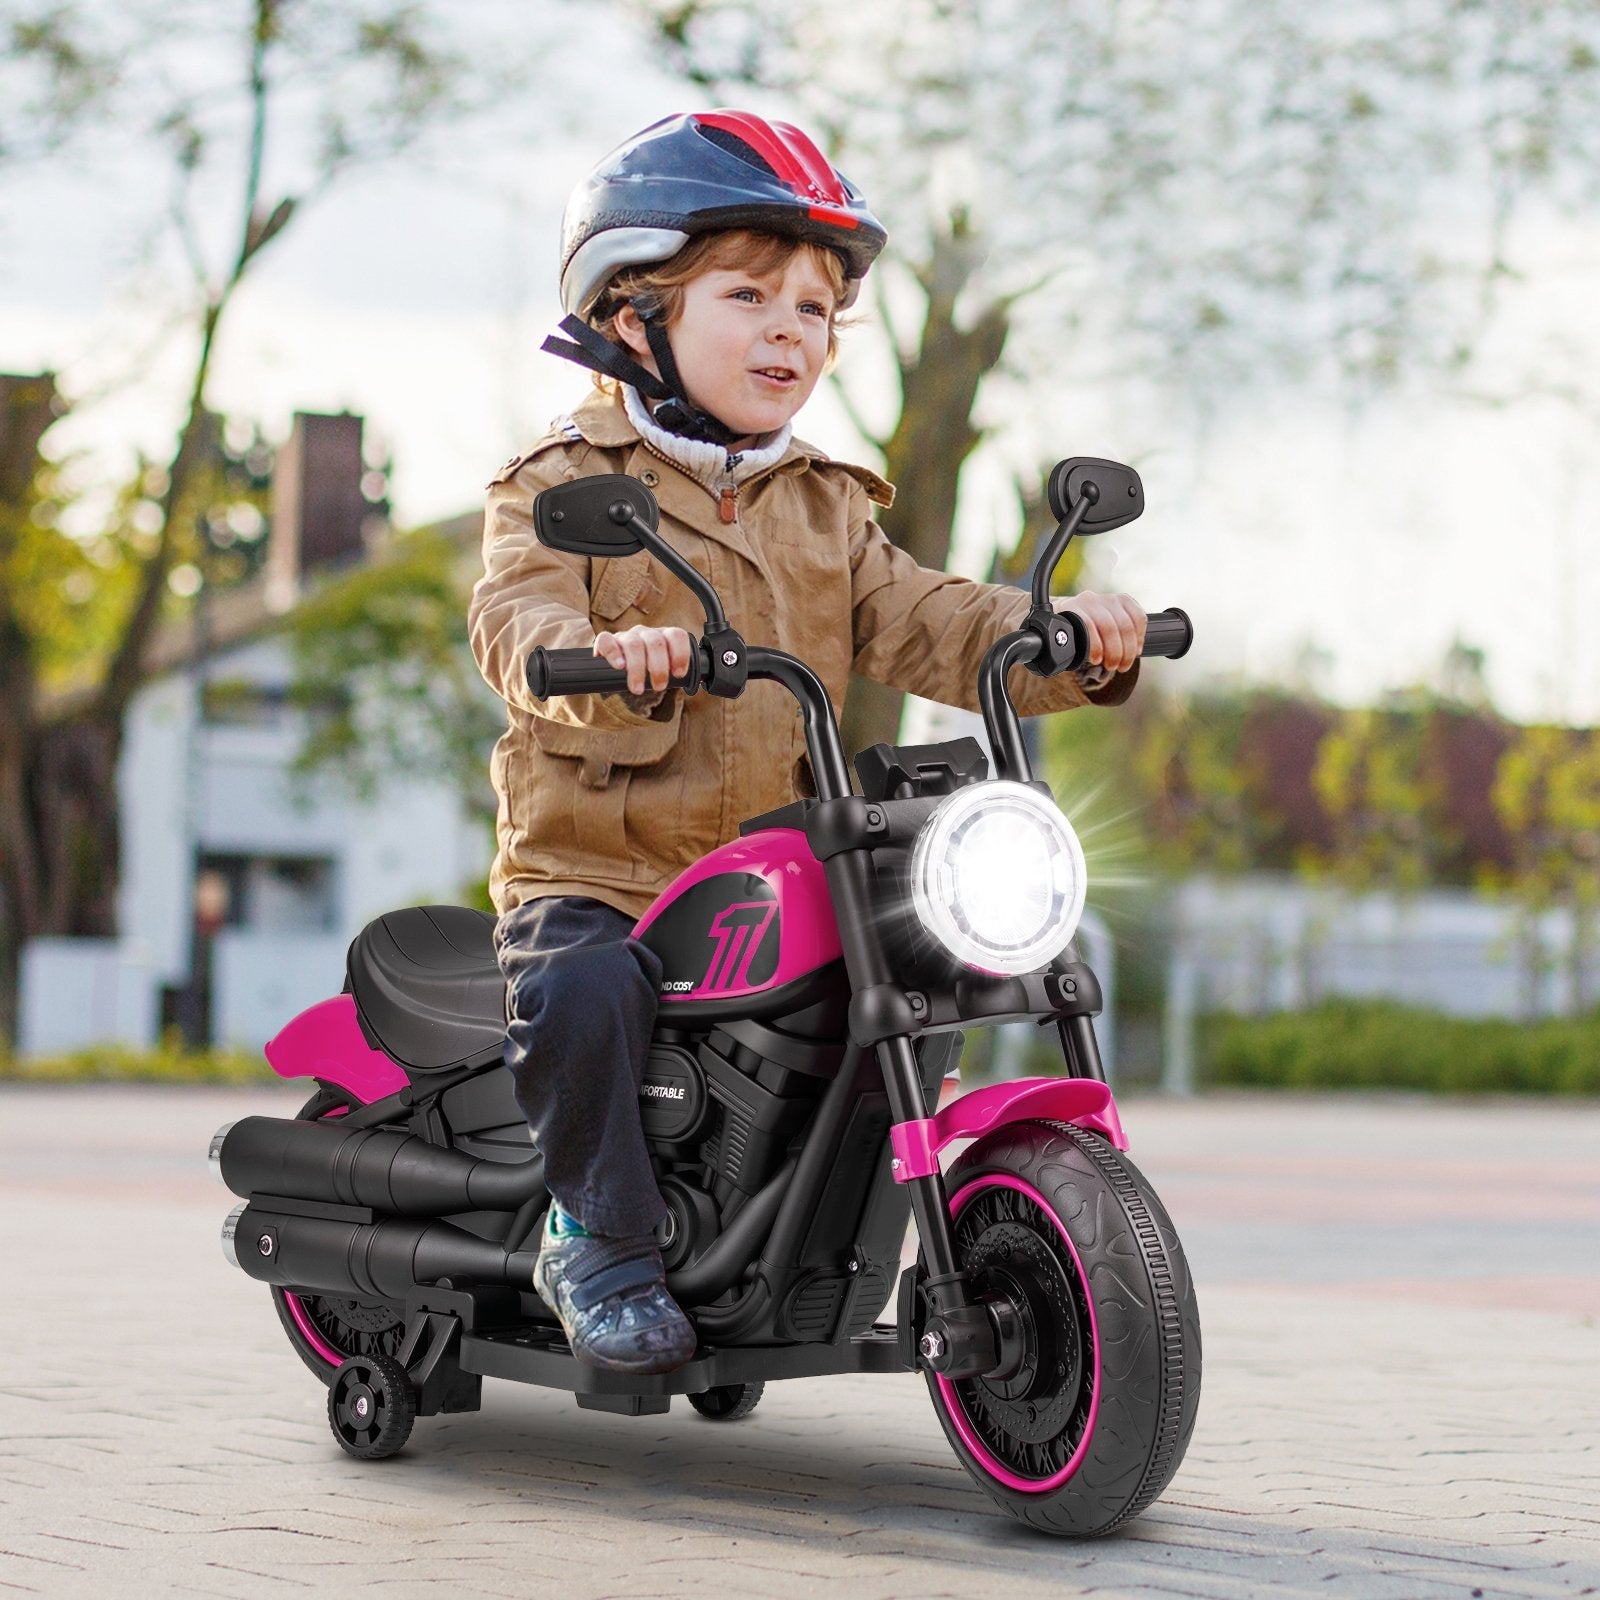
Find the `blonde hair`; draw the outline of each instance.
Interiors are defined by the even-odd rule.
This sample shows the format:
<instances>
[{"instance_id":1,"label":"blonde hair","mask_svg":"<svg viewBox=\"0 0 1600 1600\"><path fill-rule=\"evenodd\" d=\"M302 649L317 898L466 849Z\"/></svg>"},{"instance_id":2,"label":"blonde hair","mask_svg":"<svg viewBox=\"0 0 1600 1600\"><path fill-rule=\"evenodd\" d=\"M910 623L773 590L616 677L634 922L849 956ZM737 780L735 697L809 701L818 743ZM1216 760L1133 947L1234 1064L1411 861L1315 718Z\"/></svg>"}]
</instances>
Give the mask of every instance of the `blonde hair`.
<instances>
[{"instance_id":1,"label":"blonde hair","mask_svg":"<svg viewBox=\"0 0 1600 1600\"><path fill-rule=\"evenodd\" d=\"M739 229L699 234L668 260L624 269L610 278L587 317L592 326L614 344L625 344L616 327L616 315L624 304L631 304L640 315L662 313L669 330L681 316L684 287L701 274L719 269L763 275L784 269L796 254L805 251L828 283L835 301L828 314L828 364L835 358L840 321L838 307L846 288L845 266L839 255L825 247L767 232Z\"/></svg>"}]
</instances>

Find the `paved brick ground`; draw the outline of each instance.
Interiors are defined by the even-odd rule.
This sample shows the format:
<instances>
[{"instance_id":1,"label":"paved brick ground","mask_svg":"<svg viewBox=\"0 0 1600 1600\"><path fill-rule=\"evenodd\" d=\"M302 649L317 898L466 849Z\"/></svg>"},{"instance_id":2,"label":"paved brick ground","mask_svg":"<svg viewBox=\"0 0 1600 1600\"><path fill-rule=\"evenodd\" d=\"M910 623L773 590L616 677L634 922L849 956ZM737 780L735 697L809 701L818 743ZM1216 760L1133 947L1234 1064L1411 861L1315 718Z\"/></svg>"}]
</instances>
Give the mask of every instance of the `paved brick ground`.
<instances>
[{"instance_id":1,"label":"paved brick ground","mask_svg":"<svg viewBox=\"0 0 1600 1600\"><path fill-rule=\"evenodd\" d=\"M406 1453L389 1463L350 1463L328 1439L320 1390L283 1343L261 1289L224 1266L216 1238L229 1201L204 1172L203 1151L215 1125L253 1110L292 1111L292 1091L0 1090L0 1592L99 1597L328 1595L637 1596L1114 1596L1544 1597L1600 1592L1600 1106L1446 1105L1400 1100L1135 1101L1124 1107L1136 1157L1159 1187L1191 1249L1206 1332L1203 1413L1185 1464L1164 1499L1123 1534L1088 1546L1040 1540L993 1514L950 1457L918 1381L910 1377L776 1384L749 1422L719 1428L680 1406L665 1418L623 1419L578 1412L567 1397L489 1381L482 1414L422 1420Z\"/></svg>"}]
</instances>

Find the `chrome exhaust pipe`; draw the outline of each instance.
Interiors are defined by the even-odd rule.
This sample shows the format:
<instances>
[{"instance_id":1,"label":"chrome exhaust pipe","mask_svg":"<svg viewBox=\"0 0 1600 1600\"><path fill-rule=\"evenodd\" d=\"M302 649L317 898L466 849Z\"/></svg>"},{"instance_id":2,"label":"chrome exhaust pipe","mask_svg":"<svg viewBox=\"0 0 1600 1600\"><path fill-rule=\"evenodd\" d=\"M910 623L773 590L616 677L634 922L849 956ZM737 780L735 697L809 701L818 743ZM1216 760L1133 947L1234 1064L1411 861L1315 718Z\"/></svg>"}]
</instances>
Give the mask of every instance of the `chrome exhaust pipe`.
<instances>
[{"instance_id":1,"label":"chrome exhaust pipe","mask_svg":"<svg viewBox=\"0 0 1600 1600\"><path fill-rule=\"evenodd\" d=\"M235 1207L224 1221L221 1237L223 1255L230 1265L236 1268L240 1266L236 1248L236 1236L240 1220L248 1208L248 1201Z\"/></svg>"},{"instance_id":2,"label":"chrome exhaust pipe","mask_svg":"<svg viewBox=\"0 0 1600 1600\"><path fill-rule=\"evenodd\" d=\"M208 1153L208 1162L212 1175L218 1183L227 1186L223 1177L221 1159L222 1147L231 1130L236 1126L236 1121L231 1121L221 1126L212 1136Z\"/></svg>"}]
</instances>

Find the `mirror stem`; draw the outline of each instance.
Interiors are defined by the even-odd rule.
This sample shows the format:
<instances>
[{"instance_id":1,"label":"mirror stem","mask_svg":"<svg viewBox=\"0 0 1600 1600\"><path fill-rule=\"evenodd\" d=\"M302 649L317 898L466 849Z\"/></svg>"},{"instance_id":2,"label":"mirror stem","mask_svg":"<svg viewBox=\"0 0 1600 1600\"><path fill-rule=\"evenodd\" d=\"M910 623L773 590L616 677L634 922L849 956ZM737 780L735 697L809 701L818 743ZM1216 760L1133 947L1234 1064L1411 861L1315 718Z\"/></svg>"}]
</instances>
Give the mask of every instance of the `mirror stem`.
<instances>
[{"instance_id":1,"label":"mirror stem","mask_svg":"<svg viewBox=\"0 0 1600 1600\"><path fill-rule=\"evenodd\" d=\"M1099 487L1091 481L1083 484L1083 492L1067 518L1057 526L1034 569L1032 584L1032 600L1035 611L1049 608L1049 590L1055 569L1090 508L1099 498Z\"/></svg>"},{"instance_id":2,"label":"mirror stem","mask_svg":"<svg viewBox=\"0 0 1600 1600\"><path fill-rule=\"evenodd\" d=\"M613 523L629 529L644 548L657 558L670 572L690 589L702 606L706 621L705 632L710 633L726 632L728 624L720 599L711 584L676 550L642 520L626 500L617 500L608 509L608 516Z\"/></svg>"}]
</instances>

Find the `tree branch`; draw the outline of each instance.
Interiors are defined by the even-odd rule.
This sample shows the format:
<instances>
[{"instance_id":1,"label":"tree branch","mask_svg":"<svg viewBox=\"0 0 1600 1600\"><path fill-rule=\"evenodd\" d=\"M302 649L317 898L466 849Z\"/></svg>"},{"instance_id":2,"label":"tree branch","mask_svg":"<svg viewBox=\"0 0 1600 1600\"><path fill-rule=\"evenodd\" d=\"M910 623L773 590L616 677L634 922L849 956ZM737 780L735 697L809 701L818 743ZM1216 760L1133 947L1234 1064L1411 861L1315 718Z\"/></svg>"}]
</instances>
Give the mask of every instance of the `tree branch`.
<instances>
[{"instance_id":1,"label":"tree branch","mask_svg":"<svg viewBox=\"0 0 1600 1600\"><path fill-rule=\"evenodd\" d=\"M836 395L850 422L863 439L882 455L888 442L867 423L840 377L836 368L828 375L832 391Z\"/></svg>"}]
</instances>

